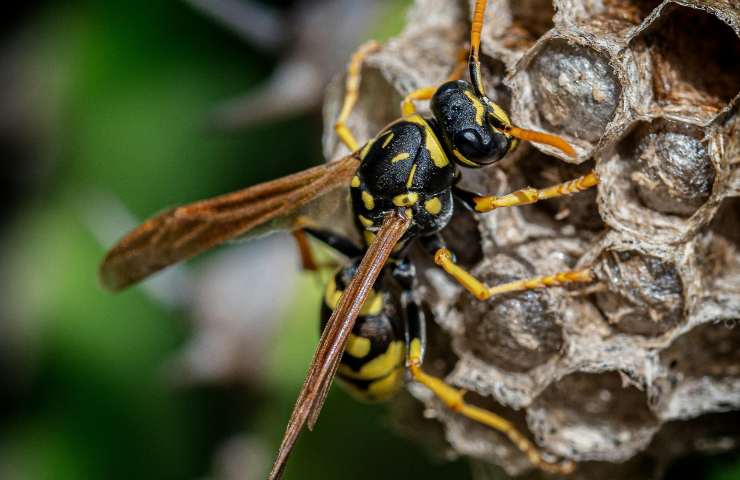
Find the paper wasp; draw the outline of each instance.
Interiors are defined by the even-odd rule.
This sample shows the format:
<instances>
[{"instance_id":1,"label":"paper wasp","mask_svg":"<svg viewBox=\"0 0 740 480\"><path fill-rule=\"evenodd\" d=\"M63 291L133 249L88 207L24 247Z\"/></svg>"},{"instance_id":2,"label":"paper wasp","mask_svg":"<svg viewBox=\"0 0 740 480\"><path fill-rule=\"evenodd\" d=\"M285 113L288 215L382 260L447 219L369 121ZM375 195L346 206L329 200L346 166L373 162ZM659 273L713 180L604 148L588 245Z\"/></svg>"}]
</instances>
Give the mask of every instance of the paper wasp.
<instances>
[{"instance_id":1,"label":"paper wasp","mask_svg":"<svg viewBox=\"0 0 740 480\"><path fill-rule=\"evenodd\" d=\"M125 236L105 257L100 273L103 284L114 291L126 287L163 268L191 257L229 239L267 230L291 229L297 237L305 265L312 262L306 234L334 248L349 259L348 265L338 271L327 286L322 311L323 332L269 478L280 478L288 456L304 425L313 428L335 375L354 393L370 400L386 400L402 386L406 378L425 385L451 410L503 433L538 467L548 472L567 473L575 467L571 462L553 463L544 460L538 449L507 420L463 401L463 393L422 370L425 345L424 314L412 292L415 272L406 255L411 244L418 240L434 257L435 263L481 301L498 294L592 280L590 270L570 271L488 287L455 263L455 255L447 249L439 233L449 222L453 212L453 196L472 212L483 213L502 207L519 206L592 188L600 181L594 172L571 181L540 190L527 188L502 196L481 196L458 187L460 168L481 168L499 161L523 140L548 144L573 157L575 151L561 138L515 127L504 110L486 96L481 75L479 52L486 0L476 0L471 26L470 47L467 63L471 83L459 79L465 68L456 68L451 79L439 86L422 88L410 93L401 104L402 116L361 147L345 123L357 99L362 59L380 45L369 41L356 52L349 65L344 103L335 126L338 136L353 153L341 159L253 187L173 209L152 218ZM359 245L336 233L306 225L297 219L309 214L313 205L333 191L349 189L353 214L365 245ZM414 101L431 100L432 119L417 115ZM384 286L384 276L396 283L403 293L395 299Z\"/></svg>"}]
</instances>

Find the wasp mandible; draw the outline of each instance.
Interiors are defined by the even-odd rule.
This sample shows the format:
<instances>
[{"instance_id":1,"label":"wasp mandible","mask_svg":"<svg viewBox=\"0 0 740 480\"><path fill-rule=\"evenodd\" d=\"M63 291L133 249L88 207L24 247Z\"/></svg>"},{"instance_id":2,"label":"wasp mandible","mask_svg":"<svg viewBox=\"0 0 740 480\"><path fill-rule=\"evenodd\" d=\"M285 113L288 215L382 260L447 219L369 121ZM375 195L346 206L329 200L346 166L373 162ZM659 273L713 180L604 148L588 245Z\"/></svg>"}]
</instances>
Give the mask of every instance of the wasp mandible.
<instances>
[{"instance_id":1,"label":"wasp mandible","mask_svg":"<svg viewBox=\"0 0 740 480\"><path fill-rule=\"evenodd\" d=\"M504 110L486 96L483 83L479 55L486 0L476 0L472 19L467 67L471 82L460 80L465 68L456 67L447 82L413 91L401 103L402 116L361 147L345 123L358 98L362 60L381 45L369 41L355 53L348 68L345 99L334 129L341 140L353 153L345 157L305 171L228 194L178 207L150 219L124 237L105 257L99 274L104 285L113 290L122 289L165 267L191 257L232 238L279 229L292 230L299 244L304 265L313 265L306 235L321 241L350 259L328 283L322 307L322 334L269 478L279 479L295 441L305 425L314 426L335 374L352 393L374 401L389 398L409 379L427 387L451 410L503 433L538 467L548 472L567 473L574 469L573 462L552 463L545 460L536 446L504 418L465 402L462 392L423 370L425 343L425 317L412 291L416 271L408 258L409 247L417 241L434 257L433 261L480 301L498 294L593 280L589 269L564 272L492 286L484 284L458 265L439 233L451 221L454 197L474 213L485 213L498 208L524 205L589 189L600 182L596 172L544 189L527 188L502 196L481 195L459 188L460 168L481 168L496 163L523 141L548 144L573 157L575 153L569 144L558 137L515 127ZM337 233L305 223L314 205L340 189L349 189L354 220L364 242L361 246ZM427 119L416 112L414 101L429 100L433 116ZM393 280L402 292L398 299L382 286L384 277Z\"/></svg>"}]
</instances>

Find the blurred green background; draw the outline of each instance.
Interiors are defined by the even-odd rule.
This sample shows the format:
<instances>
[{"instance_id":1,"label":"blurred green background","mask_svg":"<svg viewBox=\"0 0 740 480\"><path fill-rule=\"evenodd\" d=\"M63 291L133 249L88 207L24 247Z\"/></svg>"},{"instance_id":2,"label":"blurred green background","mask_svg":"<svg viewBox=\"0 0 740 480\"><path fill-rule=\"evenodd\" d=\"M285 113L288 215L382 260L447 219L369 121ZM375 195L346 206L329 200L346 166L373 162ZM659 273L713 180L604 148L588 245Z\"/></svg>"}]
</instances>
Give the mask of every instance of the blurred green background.
<instances>
[{"instance_id":1,"label":"blurred green background","mask_svg":"<svg viewBox=\"0 0 740 480\"><path fill-rule=\"evenodd\" d=\"M253 46L181 1L30 1L4 17L1 46L0 141L3 151L1 186L5 199L0 210L0 370L2 377L0 424L0 479L121 479L262 478L272 460L315 345L321 287L313 275L297 274L297 265L272 272L279 278L294 278L290 291L279 296L283 313L256 343L261 349L244 352L244 362L260 362L262 374L187 382L173 381L172 363L199 328L192 311L162 300L152 287L138 287L114 296L99 288L95 272L107 246L128 227L119 222L121 205L138 220L168 206L224 192L320 164L321 117L317 108L234 132L208 128L208 117L216 106L261 84L277 67L281 54ZM463 461L441 463L391 429L384 405L360 405L338 389L332 391L316 432L302 436L287 470L287 479L469 478L469 468ZM368 37L384 38L401 28L406 0L385 1L377 18L364 25ZM698 478L738 479L735 472L699 462ZM296 2L262 2L283 12L295 12ZM196 269L210 256L188 263Z\"/></svg>"},{"instance_id":2,"label":"blurred green background","mask_svg":"<svg viewBox=\"0 0 740 480\"><path fill-rule=\"evenodd\" d=\"M244 93L267 78L281 55L252 46L181 1L31 1L2 20L2 125L4 204L0 229L3 288L0 308L3 385L0 418L0 479L116 479L262 478L274 455L316 341L321 288L314 277L302 273L288 298L285 319L269 337L264 377L257 383L238 379L179 385L169 380L166 366L194 333L189 312L161 304L141 286L113 296L99 288L95 272L107 245L95 235L96 223L111 223L116 236L128 228L105 216L105 199L113 198L140 220L165 207L232 190L323 162L320 152L321 118L316 110L231 133L208 128L208 114L221 102ZM285 478L399 478L420 475L430 479L468 476L465 464L433 464L421 450L389 429L384 407L358 404L338 389L331 394L316 433L302 436ZM401 26L404 2L389 2L388 10L399 18L367 27L384 36ZM244 448L244 470L219 464L230 443ZM281 11L290 11L295 2L270 2ZM296 276L297 265L274 275Z\"/></svg>"}]
</instances>

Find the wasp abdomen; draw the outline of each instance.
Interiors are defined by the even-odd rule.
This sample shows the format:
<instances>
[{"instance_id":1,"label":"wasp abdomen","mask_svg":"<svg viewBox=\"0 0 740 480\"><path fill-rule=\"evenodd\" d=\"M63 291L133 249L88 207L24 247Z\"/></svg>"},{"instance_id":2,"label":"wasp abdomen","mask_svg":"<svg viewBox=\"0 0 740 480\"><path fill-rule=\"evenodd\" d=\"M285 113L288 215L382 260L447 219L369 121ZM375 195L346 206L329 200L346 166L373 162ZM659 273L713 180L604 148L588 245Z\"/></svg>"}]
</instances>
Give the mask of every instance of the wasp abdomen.
<instances>
[{"instance_id":1,"label":"wasp abdomen","mask_svg":"<svg viewBox=\"0 0 740 480\"><path fill-rule=\"evenodd\" d=\"M398 309L388 293L373 289L356 321L346 347L336 376L345 388L357 398L367 401L382 401L391 397L403 386L405 351L402 320L398 314ZM327 286L321 313L323 329L340 299L346 284L347 274L354 271L354 265L339 271Z\"/></svg>"}]
</instances>

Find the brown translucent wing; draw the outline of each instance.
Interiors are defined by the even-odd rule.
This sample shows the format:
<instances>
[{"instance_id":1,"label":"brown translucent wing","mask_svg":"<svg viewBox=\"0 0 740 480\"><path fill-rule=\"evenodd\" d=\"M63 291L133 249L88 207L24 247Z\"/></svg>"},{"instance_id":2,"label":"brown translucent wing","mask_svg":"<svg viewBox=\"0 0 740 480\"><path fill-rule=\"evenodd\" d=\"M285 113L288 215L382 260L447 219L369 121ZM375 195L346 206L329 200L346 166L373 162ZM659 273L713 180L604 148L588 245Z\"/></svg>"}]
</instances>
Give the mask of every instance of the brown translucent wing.
<instances>
[{"instance_id":1,"label":"brown translucent wing","mask_svg":"<svg viewBox=\"0 0 740 480\"><path fill-rule=\"evenodd\" d=\"M312 363L294 408L269 478L273 480L280 479L290 453L304 425L308 422L309 429L313 429L337 369L348 338L361 309L392 250L409 227L410 221L405 216L394 212L387 215L375 239L366 252L354 276L345 290L337 307L332 314L319 341Z\"/></svg>"},{"instance_id":2,"label":"brown translucent wing","mask_svg":"<svg viewBox=\"0 0 740 480\"><path fill-rule=\"evenodd\" d=\"M107 254L100 267L100 278L103 285L112 290L123 289L168 266L192 257L221 243L259 229L280 228L279 221L310 207L310 202L339 188L347 186L358 165L359 158L353 154L336 161L238 191L174 208L151 218L122 238Z\"/></svg>"}]
</instances>

